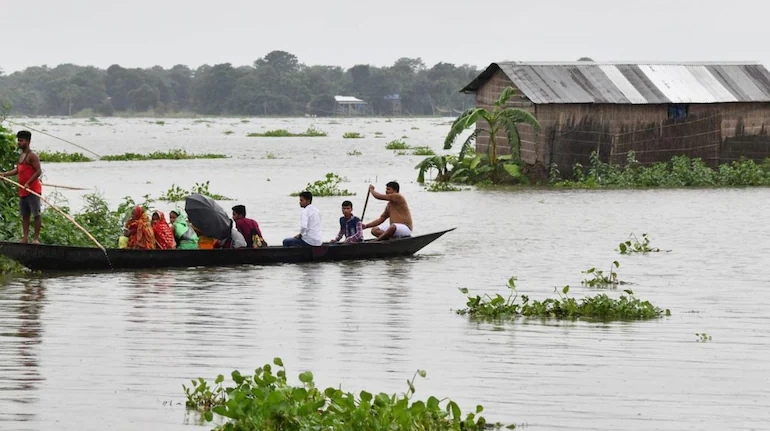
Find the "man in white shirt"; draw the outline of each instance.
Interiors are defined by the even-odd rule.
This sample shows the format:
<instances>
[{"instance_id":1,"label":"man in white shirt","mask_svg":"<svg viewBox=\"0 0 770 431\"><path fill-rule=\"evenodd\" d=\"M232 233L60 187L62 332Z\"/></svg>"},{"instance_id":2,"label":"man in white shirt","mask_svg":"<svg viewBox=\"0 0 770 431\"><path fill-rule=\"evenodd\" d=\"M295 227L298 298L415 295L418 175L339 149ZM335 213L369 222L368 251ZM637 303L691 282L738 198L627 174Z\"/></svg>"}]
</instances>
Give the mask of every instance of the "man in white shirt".
<instances>
[{"instance_id":1,"label":"man in white shirt","mask_svg":"<svg viewBox=\"0 0 770 431\"><path fill-rule=\"evenodd\" d=\"M319 246L323 243L321 231L321 219L319 211L312 203L312 194L307 191L302 191L299 196L299 203L302 209L301 216L301 229L299 234L291 238L287 238L283 240L283 247L310 246Z\"/></svg>"}]
</instances>

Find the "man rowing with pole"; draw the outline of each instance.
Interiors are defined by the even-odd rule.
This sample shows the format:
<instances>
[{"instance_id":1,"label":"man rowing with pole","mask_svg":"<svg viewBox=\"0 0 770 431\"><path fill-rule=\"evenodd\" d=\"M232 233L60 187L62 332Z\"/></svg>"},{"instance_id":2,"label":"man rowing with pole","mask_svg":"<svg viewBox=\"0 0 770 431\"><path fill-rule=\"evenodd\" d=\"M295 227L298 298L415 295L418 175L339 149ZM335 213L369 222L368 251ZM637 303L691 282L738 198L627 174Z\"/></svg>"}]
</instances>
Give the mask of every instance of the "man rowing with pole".
<instances>
[{"instance_id":1,"label":"man rowing with pole","mask_svg":"<svg viewBox=\"0 0 770 431\"><path fill-rule=\"evenodd\" d=\"M30 190L38 194L42 194L42 185L39 179L42 172L39 156L30 150L31 132L23 130L17 133L17 143L22 152L19 159L17 167L10 171L1 173L0 176L6 177L18 175L18 182L24 186L19 188L20 204L20 213L22 217L23 225L23 234L22 243L28 243L30 219L33 215L35 219L33 244L39 244L39 235L41 227L40 204L40 198L30 192Z\"/></svg>"},{"instance_id":2,"label":"man rowing with pole","mask_svg":"<svg viewBox=\"0 0 770 431\"><path fill-rule=\"evenodd\" d=\"M372 228L371 233L379 240L386 240L392 238L410 237L412 234L413 225L410 210L405 198L400 192L400 187L397 182L391 181L386 184L386 193L382 194L375 191L374 185L369 185L369 190L372 196L379 200L384 200L388 201L385 210L379 218L369 223L363 225L363 229ZM389 225L385 223L389 218Z\"/></svg>"}]
</instances>

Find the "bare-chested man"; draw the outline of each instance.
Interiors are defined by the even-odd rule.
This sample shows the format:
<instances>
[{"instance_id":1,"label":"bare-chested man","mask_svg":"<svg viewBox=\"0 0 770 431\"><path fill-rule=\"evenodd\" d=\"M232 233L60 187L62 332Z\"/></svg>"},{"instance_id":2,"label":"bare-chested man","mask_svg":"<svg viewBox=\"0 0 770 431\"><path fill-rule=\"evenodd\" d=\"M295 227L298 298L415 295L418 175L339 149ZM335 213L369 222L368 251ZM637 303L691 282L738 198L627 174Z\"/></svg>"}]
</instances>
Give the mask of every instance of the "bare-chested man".
<instances>
[{"instance_id":1,"label":"bare-chested man","mask_svg":"<svg viewBox=\"0 0 770 431\"><path fill-rule=\"evenodd\" d=\"M399 193L400 187L398 183L394 181L386 184L385 194L378 193L375 189L374 185L369 185L369 191L376 199L389 201L385 209L379 218L362 226L364 229L371 228L372 235L376 236L378 240L386 240L392 238L408 237L412 235L413 227L411 213L405 198ZM389 219L389 225L385 221Z\"/></svg>"}]
</instances>

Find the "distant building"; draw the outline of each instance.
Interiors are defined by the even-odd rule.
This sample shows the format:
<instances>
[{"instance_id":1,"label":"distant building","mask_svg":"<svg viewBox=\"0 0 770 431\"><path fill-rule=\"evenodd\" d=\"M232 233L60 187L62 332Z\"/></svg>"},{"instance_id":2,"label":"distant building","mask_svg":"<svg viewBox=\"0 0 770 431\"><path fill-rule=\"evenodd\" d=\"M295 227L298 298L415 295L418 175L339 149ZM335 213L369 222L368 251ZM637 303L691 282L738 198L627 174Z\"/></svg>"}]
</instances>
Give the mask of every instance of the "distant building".
<instances>
[{"instance_id":1,"label":"distant building","mask_svg":"<svg viewBox=\"0 0 770 431\"><path fill-rule=\"evenodd\" d=\"M530 126L521 126L522 156L525 162L542 170L555 163L563 174L570 174L575 162L588 165L591 151L598 150L601 160L615 164L623 164L629 151L634 151L637 160L646 164L668 160L677 155L700 157L711 167L743 157L760 160L770 156L770 72L760 63L601 63L580 61L563 63L541 63L507 62L493 63L460 92L476 94L476 106L490 108L505 87L512 86L518 91L508 104L532 112L543 128L537 135ZM487 151L488 137L482 132L476 143L477 152ZM502 153L510 150L503 135L498 138L498 148ZM477 126L482 130L484 125L481 121Z\"/></svg>"},{"instance_id":2,"label":"distant building","mask_svg":"<svg viewBox=\"0 0 770 431\"><path fill-rule=\"evenodd\" d=\"M387 95L383 97L387 101L388 105L387 105L390 111L390 115L401 115L401 100L399 94L394 94L390 95Z\"/></svg>"},{"instance_id":3,"label":"distant building","mask_svg":"<svg viewBox=\"0 0 770 431\"><path fill-rule=\"evenodd\" d=\"M339 115L351 116L356 115L365 115L368 111L368 106L367 102L352 96L338 96L334 96L336 104L336 113Z\"/></svg>"}]
</instances>

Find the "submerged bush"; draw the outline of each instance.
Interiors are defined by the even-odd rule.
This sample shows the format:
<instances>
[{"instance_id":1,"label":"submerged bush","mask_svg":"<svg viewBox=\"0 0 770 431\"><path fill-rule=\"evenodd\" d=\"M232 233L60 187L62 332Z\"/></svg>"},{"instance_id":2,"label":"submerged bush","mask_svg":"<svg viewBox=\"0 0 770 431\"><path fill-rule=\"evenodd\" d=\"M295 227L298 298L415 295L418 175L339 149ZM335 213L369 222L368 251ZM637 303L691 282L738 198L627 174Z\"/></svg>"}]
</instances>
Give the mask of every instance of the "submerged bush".
<instances>
[{"instance_id":1,"label":"submerged bush","mask_svg":"<svg viewBox=\"0 0 770 431\"><path fill-rule=\"evenodd\" d=\"M189 153L183 149L173 149L166 152L158 151L148 154L130 153L126 153L118 155L101 156L101 160L110 161L133 161L156 160L175 160L198 159L216 159L227 158L227 156L223 154L212 153L196 154Z\"/></svg>"},{"instance_id":2,"label":"submerged bush","mask_svg":"<svg viewBox=\"0 0 770 431\"><path fill-rule=\"evenodd\" d=\"M344 180L340 176L334 173L327 173L325 179L316 181L312 183L308 183L304 189L304 191L308 191L312 193L313 197L336 196L352 196L356 194L344 189L340 189L339 184ZM299 196L300 192L290 193L290 196Z\"/></svg>"},{"instance_id":3,"label":"submerged bush","mask_svg":"<svg viewBox=\"0 0 770 431\"><path fill-rule=\"evenodd\" d=\"M332 386L322 390L316 386L312 372L306 371L298 374L299 386L293 386L288 383L286 370L280 358L275 358L272 365L267 364L255 370L254 376L243 376L236 370L230 373L234 384L230 387L223 388L224 376L220 375L215 379L213 387L201 378L192 381L192 387L182 385L187 397L186 407L202 411L206 421L213 421L215 414L230 420L215 430L294 431L412 431L478 431L490 428L501 428L501 424L489 425L481 414L483 406L476 406L475 411L463 417L460 407L452 400L431 396L425 401L412 401L412 397L416 391L414 381L417 376L426 377L426 371L418 370L411 380L407 380L408 390L403 394L370 393L364 390L356 394ZM273 373L273 364L278 370Z\"/></svg>"},{"instance_id":4,"label":"submerged bush","mask_svg":"<svg viewBox=\"0 0 770 431\"><path fill-rule=\"evenodd\" d=\"M467 297L467 308L457 310L457 314L489 319L512 319L518 317L531 317L565 319L573 320L577 319L605 321L624 320L642 320L659 318L670 315L669 309L663 310L654 306L648 301L642 301L634 296L631 290L624 291L628 296L622 295L616 299L604 294L584 297L580 301L568 296L569 286L565 286L561 291L557 290L558 298L550 298L543 301L531 301L527 295L522 295L521 303L517 303L518 294L515 285L516 277L510 277L507 287L510 291L509 297L505 298L498 294L494 297L488 295L480 296L470 296L466 287L459 290Z\"/></svg>"},{"instance_id":5,"label":"submerged bush","mask_svg":"<svg viewBox=\"0 0 770 431\"><path fill-rule=\"evenodd\" d=\"M290 132L286 129L282 129L270 130L265 132L259 133L248 133L246 137L323 137L327 136L327 133L321 130L319 130L311 126L305 132L295 133Z\"/></svg>"},{"instance_id":6,"label":"submerged bush","mask_svg":"<svg viewBox=\"0 0 770 431\"><path fill-rule=\"evenodd\" d=\"M89 162L93 161L92 159L79 152L71 153L57 151L55 152L41 151L37 153L41 162L49 163L70 162Z\"/></svg>"},{"instance_id":7,"label":"submerged bush","mask_svg":"<svg viewBox=\"0 0 770 431\"><path fill-rule=\"evenodd\" d=\"M591 163L586 172L585 167L578 163L573 167L574 179L562 179L557 166L552 164L549 176L549 182L553 187L576 188L593 188L597 187L620 188L663 187L671 188L684 187L721 187L744 186L770 186L770 158L760 165L752 160L743 160L722 164L716 169L709 168L700 158L690 158L686 156L675 156L669 161L645 166L638 162L633 151L628 153L625 165L611 165L601 161L594 150L590 157Z\"/></svg>"}]
</instances>

